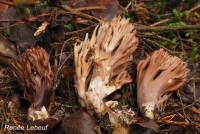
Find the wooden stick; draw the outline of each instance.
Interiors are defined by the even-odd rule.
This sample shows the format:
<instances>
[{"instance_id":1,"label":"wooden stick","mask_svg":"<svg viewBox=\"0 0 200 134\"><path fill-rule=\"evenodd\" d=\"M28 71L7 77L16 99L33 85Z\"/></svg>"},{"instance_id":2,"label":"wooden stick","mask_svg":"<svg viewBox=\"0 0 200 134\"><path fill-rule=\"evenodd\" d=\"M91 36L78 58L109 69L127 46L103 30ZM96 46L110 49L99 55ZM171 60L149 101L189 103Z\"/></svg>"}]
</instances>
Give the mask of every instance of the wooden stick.
<instances>
[{"instance_id":1,"label":"wooden stick","mask_svg":"<svg viewBox=\"0 0 200 134\"><path fill-rule=\"evenodd\" d=\"M157 27L147 26L135 24L136 25L136 29L139 31L151 31L158 32L167 31L171 31L186 30L193 30L200 29L200 25L192 25L178 26L155 26Z\"/></svg>"}]
</instances>

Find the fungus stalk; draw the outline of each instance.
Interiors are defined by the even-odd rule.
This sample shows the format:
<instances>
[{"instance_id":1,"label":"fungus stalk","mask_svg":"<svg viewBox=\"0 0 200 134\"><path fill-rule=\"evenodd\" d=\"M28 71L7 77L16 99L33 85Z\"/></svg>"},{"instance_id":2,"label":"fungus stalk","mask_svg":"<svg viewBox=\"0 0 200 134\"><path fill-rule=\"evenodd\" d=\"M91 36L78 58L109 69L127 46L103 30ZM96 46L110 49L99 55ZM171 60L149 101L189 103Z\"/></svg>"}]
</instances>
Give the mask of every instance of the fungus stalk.
<instances>
[{"instance_id":1,"label":"fungus stalk","mask_svg":"<svg viewBox=\"0 0 200 134\"><path fill-rule=\"evenodd\" d=\"M137 98L139 107L142 113L147 117L151 119L155 118L154 117L154 110L162 105L163 100L165 100L170 96L166 95L170 92L175 91L181 88L186 82L187 78L188 70L185 63L180 59L178 57L169 55L169 54L162 49L155 51L152 55L148 57L144 60L140 61L137 67Z\"/></svg>"}]
</instances>

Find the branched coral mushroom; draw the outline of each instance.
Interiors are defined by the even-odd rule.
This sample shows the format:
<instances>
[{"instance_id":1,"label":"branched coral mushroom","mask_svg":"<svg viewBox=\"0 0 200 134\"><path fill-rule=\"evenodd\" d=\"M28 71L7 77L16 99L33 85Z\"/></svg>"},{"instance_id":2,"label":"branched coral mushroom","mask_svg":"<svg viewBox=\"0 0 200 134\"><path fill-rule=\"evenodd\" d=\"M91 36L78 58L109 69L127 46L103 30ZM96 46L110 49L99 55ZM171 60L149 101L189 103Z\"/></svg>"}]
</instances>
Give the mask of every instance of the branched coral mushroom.
<instances>
[{"instance_id":1,"label":"branched coral mushroom","mask_svg":"<svg viewBox=\"0 0 200 134\"><path fill-rule=\"evenodd\" d=\"M101 113L105 111L105 105L102 98L104 98L120 88L124 84L131 82L131 78L127 70L129 64L132 59L132 54L136 49L138 44L138 40L136 36L135 37L136 31L134 25L130 24L128 19L126 19L119 17L115 17L109 22L105 22L99 26L96 27L92 35L91 39L89 39L87 34L84 41L79 45L75 45L74 52L76 72L76 84L77 92L80 97L87 106L91 106L95 109L97 113Z\"/></svg>"},{"instance_id":2,"label":"branched coral mushroom","mask_svg":"<svg viewBox=\"0 0 200 134\"><path fill-rule=\"evenodd\" d=\"M154 113L155 108L159 108L160 105L161 107L162 102L168 98L167 93L178 90L179 89L186 83L187 78L188 70L185 63L180 59L178 57L169 55L169 54L162 49L156 51L152 54L153 55L148 57L144 60L140 61L137 67L137 89L138 87L137 94L138 104L141 110L147 118L153 119L154 117Z\"/></svg>"},{"instance_id":3,"label":"branched coral mushroom","mask_svg":"<svg viewBox=\"0 0 200 134\"><path fill-rule=\"evenodd\" d=\"M11 62L11 70L13 73L16 79L20 85L23 90L24 94L24 98L28 100L31 104L30 108L29 106L28 114L33 120L37 119L46 118L48 117L48 114L46 110L49 104L51 91L53 80L53 74L49 61L49 56L47 52L44 49L40 48L31 48L33 49L28 49Z\"/></svg>"}]
</instances>

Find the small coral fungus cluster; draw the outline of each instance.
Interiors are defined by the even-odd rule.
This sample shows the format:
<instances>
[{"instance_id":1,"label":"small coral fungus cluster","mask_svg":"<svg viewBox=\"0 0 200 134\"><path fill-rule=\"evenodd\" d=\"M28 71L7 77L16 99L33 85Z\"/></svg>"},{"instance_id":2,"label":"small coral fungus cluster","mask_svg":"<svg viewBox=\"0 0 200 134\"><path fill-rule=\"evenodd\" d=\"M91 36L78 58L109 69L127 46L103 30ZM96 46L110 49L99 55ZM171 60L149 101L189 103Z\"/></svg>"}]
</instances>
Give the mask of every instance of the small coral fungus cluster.
<instances>
[{"instance_id":1,"label":"small coral fungus cluster","mask_svg":"<svg viewBox=\"0 0 200 134\"><path fill-rule=\"evenodd\" d=\"M43 119L48 117L48 113L46 109L48 106L50 102L50 98L51 90L53 82L53 74L49 61L49 56L47 52L44 49L40 48L33 48L31 49L27 49L24 53L13 59L11 63L10 62L11 69L16 79L20 85L22 90L24 94L24 98L28 100L31 104L28 110L28 115L34 120L39 119Z\"/></svg>"},{"instance_id":2,"label":"small coral fungus cluster","mask_svg":"<svg viewBox=\"0 0 200 134\"><path fill-rule=\"evenodd\" d=\"M178 57L169 55L169 54L162 49L159 50L155 51L152 55L141 61L139 63L137 67L137 98L139 107L146 117L147 117L151 119L155 118L153 113L155 109L155 108L159 108L163 101L170 97L166 94L172 91L175 91L179 89L186 83L187 75L189 70L187 69L186 64L182 61Z\"/></svg>"},{"instance_id":3,"label":"small coral fungus cluster","mask_svg":"<svg viewBox=\"0 0 200 134\"><path fill-rule=\"evenodd\" d=\"M130 83L132 80L128 70L129 65L133 60L133 55L138 45L138 39L136 36L136 31L134 25L130 23L128 19L118 17L114 17L111 21L103 23L96 27L90 39L86 34L85 40L74 46L74 55L76 78L76 89L81 105L87 109L80 111L65 119L64 119L62 124L64 128L70 128L65 131L71 131L74 133L81 131L74 129L77 121L79 123L79 127L84 129L87 128L87 123L96 126L93 120L93 117L86 113L88 109L93 110L99 115L109 113L110 121L117 126L119 126L124 123L130 124L135 113L131 109L123 108L119 108L120 106L117 102L111 101L105 101L104 98L119 89L125 84ZM137 97L138 105L142 113L147 117L151 119L154 119L154 110L162 105L162 102L169 97L168 93L179 89L186 83L188 71L186 64L182 60L175 56L172 56L162 49L161 49L154 52L145 59L140 61L137 66ZM27 50L22 54L13 59L11 63L11 69L16 79L19 83L24 94L24 98L28 100L31 104L28 110L28 114L33 120L40 119L45 119L49 116L46 108L49 107L51 91L53 83L53 73L50 66L48 53L43 48L32 48ZM90 118L85 125L86 118ZM95 133L92 129L90 133ZM77 119L83 119L82 123L80 120Z\"/></svg>"}]
</instances>

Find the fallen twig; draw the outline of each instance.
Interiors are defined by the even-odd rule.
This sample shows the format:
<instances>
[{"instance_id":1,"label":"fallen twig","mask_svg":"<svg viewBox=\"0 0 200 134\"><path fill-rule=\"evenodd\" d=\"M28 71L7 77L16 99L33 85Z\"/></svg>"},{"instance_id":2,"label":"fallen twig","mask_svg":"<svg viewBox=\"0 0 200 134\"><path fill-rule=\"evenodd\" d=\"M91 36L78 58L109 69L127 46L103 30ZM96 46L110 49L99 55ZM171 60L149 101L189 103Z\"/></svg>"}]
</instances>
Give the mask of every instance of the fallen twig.
<instances>
[{"instance_id":1,"label":"fallen twig","mask_svg":"<svg viewBox=\"0 0 200 134\"><path fill-rule=\"evenodd\" d=\"M93 24L95 25L92 25L82 29L70 32L66 32L65 35L68 36L66 35L71 35L81 33L85 31L89 30L95 27L97 25Z\"/></svg>"},{"instance_id":2,"label":"fallen twig","mask_svg":"<svg viewBox=\"0 0 200 134\"><path fill-rule=\"evenodd\" d=\"M195 126L200 127L200 124L198 123L194 123L186 122L178 121L164 120L159 120L156 122L161 123L168 124L180 126Z\"/></svg>"},{"instance_id":3,"label":"fallen twig","mask_svg":"<svg viewBox=\"0 0 200 134\"><path fill-rule=\"evenodd\" d=\"M178 26L157 26L155 27L142 25L134 24L136 25L136 29L139 31L151 31L158 32L167 31L171 31L186 30L193 30L200 29L200 25L192 25Z\"/></svg>"},{"instance_id":4,"label":"fallen twig","mask_svg":"<svg viewBox=\"0 0 200 134\"><path fill-rule=\"evenodd\" d=\"M192 103L182 108L182 107L171 112L169 112L162 116L166 116L171 114L174 113L178 112L184 109L184 110L191 107L197 103L199 103L200 101L200 99L195 100L193 103Z\"/></svg>"},{"instance_id":5,"label":"fallen twig","mask_svg":"<svg viewBox=\"0 0 200 134\"><path fill-rule=\"evenodd\" d=\"M98 10L107 9L105 7L99 6L90 6L86 7L80 7L75 9L80 12L83 11L94 10Z\"/></svg>"},{"instance_id":6,"label":"fallen twig","mask_svg":"<svg viewBox=\"0 0 200 134\"><path fill-rule=\"evenodd\" d=\"M199 4L195 6L188 11L188 14L190 14L200 9L200 4Z\"/></svg>"},{"instance_id":7,"label":"fallen twig","mask_svg":"<svg viewBox=\"0 0 200 134\"><path fill-rule=\"evenodd\" d=\"M3 1L1 0L0 3L11 6L16 7L16 6L13 2L7 1Z\"/></svg>"},{"instance_id":8,"label":"fallen twig","mask_svg":"<svg viewBox=\"0 0 200 134\"><path fill-rule=\"evenodd\" d=\"M100 19L93 16L89 15L85 13L83 13L79 11L80 9L79 10L71 8L70 6L66 5L60 5L62 6L58 5L56 6L64 10L65 11L70 13L74 15L80 16L80 17L88 19L97 21L102 23L104 21Z\"/></svg>"},{"instance_id":9,"label":"fallen twig","mask_svg":"<svg viewBox=\"0 0 200 134\"><path fill-rule=\"evenodd\" d=\"M150 25L150 26L154 27L152 26L157 26L161 24L166 23L172 21L172 19L168 18L157 22Z\"/></svg>"},{"instance_id":10,"label":"fallen twig","mask_svg":"<svg viewBox=\"0 0 200 134\"><path fill-rule=\"evenodd\" d=\"M199 123L195 123L186 121L187 122L181 121L175 121L173 120L176 115L177 114L171 114L173 115L168 115L157 120L158 123L168 124L182 126L198 126L199 128L200 124Z\"/></svg>"}]
</instances>

